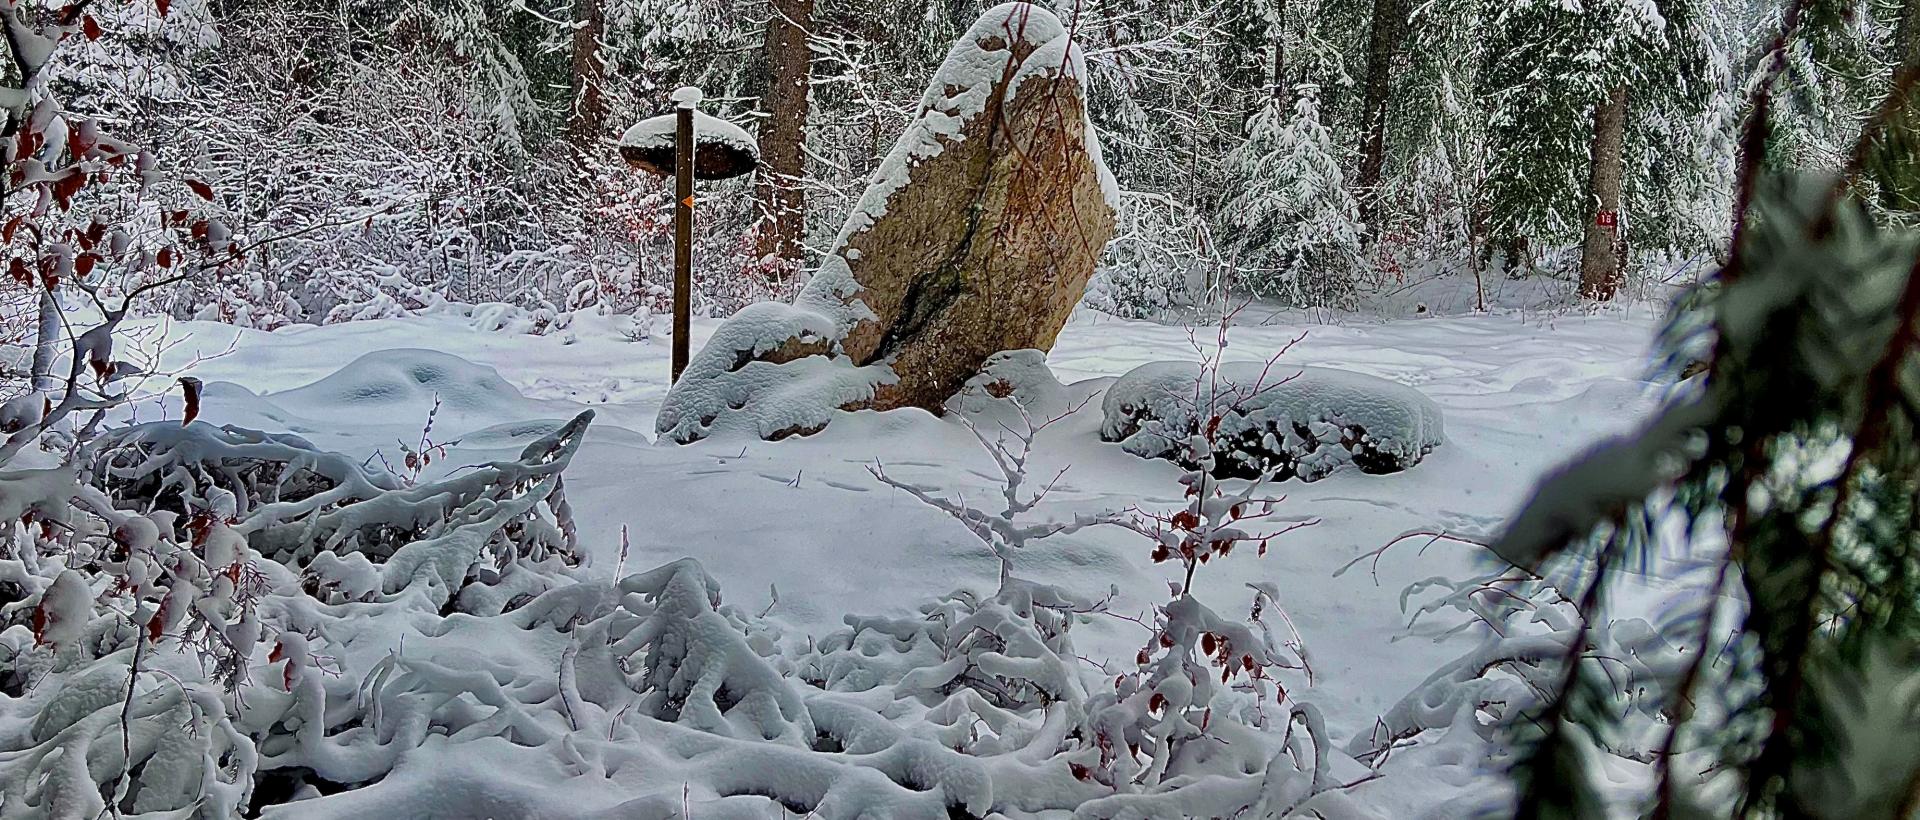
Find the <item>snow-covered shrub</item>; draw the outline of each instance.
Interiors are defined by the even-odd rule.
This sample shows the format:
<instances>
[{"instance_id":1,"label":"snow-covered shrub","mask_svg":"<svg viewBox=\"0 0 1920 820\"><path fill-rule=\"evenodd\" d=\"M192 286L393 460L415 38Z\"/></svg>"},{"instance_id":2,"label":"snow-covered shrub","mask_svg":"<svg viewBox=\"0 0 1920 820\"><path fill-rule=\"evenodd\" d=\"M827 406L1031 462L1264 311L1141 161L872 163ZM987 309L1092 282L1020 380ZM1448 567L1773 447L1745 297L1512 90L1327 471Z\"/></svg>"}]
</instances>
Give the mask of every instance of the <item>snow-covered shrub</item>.
<instances>
[{"instance_id":1,"label":"snow-covered shrub","mask_svg":"<svg viewBox=\"0 0 1920 820\"><path fill-rule=\"evenodd\" d=\"M1462 777L1482 778L1513 764L1515 748L1505 734L1559 696L1569 680L1565 665L1570 657L1606 685L1589 694L1617 720L1617 729L1588 751L1592 754L1647 765L1670 751L1662 748L1671 716L1666 707L1694 657L1669 640L1663 627L1635 617L1584 623L1578 606L1554 580L1504 565L1465 579L1433 577L1410 584L1402 593L1403 604L1421 595L1441 593L1416 607L1408 625L1413 636L1441 640L1467 632L1481 636L1474 648L1439 667L1380 716L1372 729L1351 739L1345 752L1376 769L1392 759L1410 758L1412 766L1459 770ZM1436 810L1461 815L1507 812L1513 798L1508 784L1489 779L1485 787ZM1345 566L1341 573L1410 538L1446 539L1479 545L1483 542L1444 533L1421 531L1407 534ZM1449 612L1467 616L1453 623L1429 624L1430 619ZM1729 665L1738 665L1736 653L1726 654Z\"/></svg>"},{"instance_id":2,"label":"snow-covered shrub","mask_svg":"<svg viewBox=\"0 0 1920 820\"><path fill-rule=\"evenodd\" d=\"M578 573L561 551L573 538L559 480L588 423L584 416L537 439L520 456L416 487L290 436L167 421L110 432L75 467L0 473L7 550L0 554L0 659L0 778L31 787L6 794L8 819L170 811L213 818L280 809L313 818L381 816L528 816L565 804L602 816L760 817L783 810L826 818L940 818L1057 813L1089 818L1166 816L1177 805L1212 817L1339 805L1336 770L1362 771L1325 745L1310 708L1276 706L1266 732L1247 726L1250 704L1180 707L1159 777L1104 781L1100 730L1124 739L1131 724L1152 735L1177 693L1174 680L1145 670L1124 700L1095 694L1109 679L1087 669L1070 640L1074 626L1105 615L1107 602L1010 576L992 596L962 591L925 604L917 615L849 615L848 629L814 639L792 634L776 619L724 604L719 583L691 559L613 580ZM1166 608L1163 625L1201 649L1293 664L1300 658L1258 626L1229 622L1187 598ZM1160 663L1189 679L1221 670L1190 658ZM1251 697L1267 677L1233 670ZM1010 478L1010 508L1033 501ZM1023 454L1019 436L989 452ZM1223 522L1205 537L1234 538ZM1271 613L1271 589L1255 595Z\"/></svg>"},{"instance_id":3,"label":"snow-covered shrub","mask_svg":"<svg viewBox=\"0 0 1920 820\"><path fill-rule=\"evenodd\" d=\"M1180 580L1169 582L1170 600L1157 608L1149 639L1137 655L1134 668L1115 677L1110 691L1102 691L1089 702L1090 743L1099 751L1096 764L1078 774L1119 788L1123 784L1151 787L1207 766L1221 751L1209 731L1215 722L1267 726L1266 700L1285 706L1289 695L1276 676L1282 669L1304 672L1311 686L1311 667L1305 646L1296 633L1288 640L1278 640L1262 619L1270 609L1290 624L1272 585L1254 585L1248 623L1223 617L1193 594L1193 578L1203 567L1245 545L1264 557L1270 540L1315 522L1274 516L1276 500L1261 494L1265 475L1230 489L1214 476L1215 458L1210 440L1197 429L1218 425L1219 417L1196 421L1196 430L1180 443L1192 467L1181 478L1186 504L1172 512L1142 511L1123 524L1152 543L1151 560L1156 563L1173 562L1184 572ZM1312 705L1295 702L1294 706L1314 744L1312 788L1302 798L1324 790L1325 732ZM1255 530L1268 519L1281 526L1263 532ZM1228 699L1229 685L1243 696Z\"/></svg>"},{"instance_id":4,"label":"snow-covered shrub","mask_svg":"<svg viewBox=\"0 0 1920 820\"><path fill-rule=\"evenodd\" d=\"M1023 496L1035 439L1042 431L1077 411L1081 406L1068 407L1057 415L1037 422L1022 401L1015 399L1010 402L1019 417L1021 427L1001 426L1004 434L991 439L964 415L960 420L994 462L1000 474L1002 509L993 513L971 507L961 498L936 496L931 489L893 479L880 463L868 468L875 478L894 489L902 490L928 506L940 510L964 526L999 561L1001 586L1011 584L1015 556L1031 542L1118 520L1108 516L1081 516L1068 523L1027 523L1019 520L1041 503L1066 472L1065 467L1041 488Z\"/></svg>"},{"instance_id":5,"label":"snow-covered shrub","mask_svg":"<svg viewBox=\"0 0 1920 820\"><path fill-rule=\"evenodd\" d=\"M1129 318L1161 319L1196 304L1208 285L1208 274L1222 266L1212 253L1213 242L1206 220L1192 207L1160 194L1125 192L1117 216L1116 234L1104 249L1084 301L1094 309Z\"/></svg>"},{"instance_id":6,"label":"snow-covered shrub","mask_svg":"<svg viewBox=\"0 0 1920 820\"><path fill-rule=\"evenodd\" d=\"M1349 464L1367 473L1392 473L1411 467L1445 440L1439 406L1412 388L1377 377L1319 367L1278 367L1275 363L1235 362L1216 365L1185 362L1163 362L1144 365L1124 375L1109 388L1103 401L1102 438L1144 458L1166 458L1189 466L1186 438L1206 420L1216 475L1243 477L1268 476L1316 481Z\"/></svg>"},{"instance_id":7,"label":"snow-covered shrub","mask_svg":"<svg viewBox=\"0 0 1920 820\"><path fill-rule=\"evenodd\" d=\"M1196 570L1243 544L1264 554L1267 541L1311 521L1275 519L1282 527L1258 534L1246 528L1271 516L1274 502L1259 495L1261 481L1247 482L1230 492L1201 468L1183 477L1188 504L1179 512L1078 516L1070 524L1025 522L1060 476L1031 494L1023 493L1035 436L1079 408L1074 404L1037 423L1020 394L1043 402L1060 401L1062 390L1034 351L1001 354L955 401L960 417L1000 470L1002 509L991 513L890 477L876 465L875 477L959 521L1001 561L1000 587L991 598L961 590L922 607L918 618L847 617L852 630L827 637L802 668L802 677L825 689L891 689L895 699L916 698L953 729L940 735L944 744L966 751L1055 747L1074 779L1110 791L1105 797L1079 804L1074 817L1283 816L1335 788L1330 772L1335 758L1316 708L1289 700L1276 676L1286 669L1311 674L1305 647L1297 635L1277 639L1266 618L1287 619L1272 585L1252 585L1250 623L1223 617L1190 593ZM1022 550L1047 537L1101 524L1125 526L1151 539L1155 563L1175 558L1186 573L1148 625L1150 635L1133 668L1083 682L1069 634L1073 625L1106 614L1115 589L1098 600L1014 576L1014 559ZM1017 417L997 439L985 436L969 417L1009 408ZM1210 465L1205 437L1193 436L1191 458Z\"/></svg>"}]
</instances>

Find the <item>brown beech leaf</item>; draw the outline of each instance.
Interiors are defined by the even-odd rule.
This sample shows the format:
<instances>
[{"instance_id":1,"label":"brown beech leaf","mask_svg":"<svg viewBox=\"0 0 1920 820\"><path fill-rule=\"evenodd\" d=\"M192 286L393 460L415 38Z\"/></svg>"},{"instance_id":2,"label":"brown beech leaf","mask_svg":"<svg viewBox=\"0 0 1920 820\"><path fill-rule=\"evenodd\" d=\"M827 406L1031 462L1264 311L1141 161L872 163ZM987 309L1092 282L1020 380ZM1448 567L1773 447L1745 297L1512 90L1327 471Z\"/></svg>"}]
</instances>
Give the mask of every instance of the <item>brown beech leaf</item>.
<instances>
[{"instance_id":1,"label":"brown beech leaf","mask_svg":"<svg viewBox=\"0 0 1920 820\"><path fill-rule=\"evenodd\" d=\"M192 423L197 417L199 411L202 383L200 379L193 377L182 377L178 380L182 388L184 400L184 411L182 426L186 426Z\"/></svg>"}]
</instances>

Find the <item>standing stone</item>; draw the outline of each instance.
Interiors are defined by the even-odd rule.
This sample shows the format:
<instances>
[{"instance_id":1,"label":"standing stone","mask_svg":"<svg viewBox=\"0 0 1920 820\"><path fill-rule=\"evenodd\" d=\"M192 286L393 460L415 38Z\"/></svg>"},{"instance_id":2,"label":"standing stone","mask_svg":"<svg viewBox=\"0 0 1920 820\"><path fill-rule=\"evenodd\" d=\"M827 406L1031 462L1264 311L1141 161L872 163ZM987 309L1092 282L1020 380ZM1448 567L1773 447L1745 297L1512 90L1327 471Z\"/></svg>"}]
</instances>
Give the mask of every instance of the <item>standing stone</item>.
<instances>
[{"instance_id":1,"label":"standing stone","mask_svg":"<svg viewBox=\"0 0 1920 820\"><path fill-rule=\"evenodd\" d=\"M919 407L936 413L996 352L1050 348L1084 291L1098 256L1113 233L1118 193L1086 113L1084 68L1080 52L1054 14L1027 3L1009 3L988 10L950 52L924 95L919 114L883 163L815 276L791 306L756 306L723 324L669 395L656 425L662 436L687 443L717 430L738 428L768 438L816 431L839 409Z\"/></svg>"}]
</instances>

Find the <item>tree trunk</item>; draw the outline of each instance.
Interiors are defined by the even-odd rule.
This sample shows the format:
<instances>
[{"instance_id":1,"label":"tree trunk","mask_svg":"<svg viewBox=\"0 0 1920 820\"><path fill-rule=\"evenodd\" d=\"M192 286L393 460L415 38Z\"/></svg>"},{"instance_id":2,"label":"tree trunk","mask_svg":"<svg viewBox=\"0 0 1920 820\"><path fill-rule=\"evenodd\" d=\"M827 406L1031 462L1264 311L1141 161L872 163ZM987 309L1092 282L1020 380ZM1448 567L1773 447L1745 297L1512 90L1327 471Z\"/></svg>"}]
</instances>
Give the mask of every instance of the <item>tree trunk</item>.
<instances>
[{"instance_id":1,"label":"tree trunk","mask_svg":"<svg viewBox=\"0 0 1920 820\"><path fill-rule=\"evenodd\" d=\"M603 87L605 79L605 65L600 53L605 24L604 0L573 0L573 18L576 25L573 35L570 86L573 105L568 124L569 135L574 145L585 155L593 152L596 145L604 136L607 115Z\"/></svg>"},{"instance_id":2,"label":"tree trunk","mask_svg":"<svg viewBox=\"0 0 1920 820\"><path fill-rule=\"evenodd\" d=\"M1274 100L1282 104L1286 101L1288 90L1286 81L1285 46L1285 37L1287 18L1287 8L1285 0L1276 0L1276 19L1274 29L1273 87L1272 92Z\"/></svg>"},{"instance_id":3,"label":"tree trunk","mask_svg":"<svg viewBox=\"0 0 1920 820\"><path fill-rule=\"evenodd\" d=\"M1587 298L1603 301L1613 299L1620 283L1622 263L1618 240L1623 170L1623 148L1628 99L1627 85L1621 84L1612 89L1607 98L1595 110L1587 200L1590 209L1581 256L1580 293Z\"/></svg>"},{"instance_id":4,"label":"tree trunk","mask_svg":"<svg viewBox=\"0 0 1920 820\"><path fill-rule=\"evenodd\" d=\"M1920 64L1920 2L1906 1L1899 14L1896 26L1894 60L1905 67Z\"/></svg>"},{"instance_id":5,"label":"tree trunk","mask_svg":"<svg viewBox=\"0 0 1920 820\"><path fill-rule=\"evenodd\" d=\"M775 275L783 278L804 264L805 196L801 183L805 172L804 140L809 107L810 55L807 30L812 24L814 0L774 0L764 40L772 79L763 105L768 115L760 124L758 138L763 166L759 188L759 207L767 224L761 234L757 251L763 258L770 255L786 263Z\"/></svg>"},{"instance_id":6,"label":"tree trunk","mask_svg":"<svg viewBox=\"0 0 1920 820\"><path fill-rule=\"evenodd\" d=\"M1523 279L1533 271L1533 261L1530 247L1527 237L1516 233L1508 233L1502 239L1500 245L1503 269L1509 279Z\"/></svg>"},{"instance_id":7,"label":"tree trunk","mask_svg":"<svg viewBox=\"0 0 1920 820\"><path fill-rule=\"evenodd\" d=\"M1361 160L1355 180L1362 222L1372 227L1379 208L1379 187L1384 170L1386 119L1391 90L1392 63L1399 53L1407 32L1410 0L1374 0L1368 54L1368 60L1363 95Z\"/></svg>"}]
</instances>

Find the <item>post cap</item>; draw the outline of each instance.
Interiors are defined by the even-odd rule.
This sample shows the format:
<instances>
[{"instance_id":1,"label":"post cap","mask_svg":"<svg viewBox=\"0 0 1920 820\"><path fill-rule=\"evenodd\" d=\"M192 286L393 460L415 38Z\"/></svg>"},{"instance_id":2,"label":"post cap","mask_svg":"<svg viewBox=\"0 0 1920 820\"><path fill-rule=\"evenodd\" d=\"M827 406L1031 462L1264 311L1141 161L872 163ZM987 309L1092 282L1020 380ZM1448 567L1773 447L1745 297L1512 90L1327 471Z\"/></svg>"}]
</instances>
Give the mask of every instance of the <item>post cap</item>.
<instances>
[{"instance_id":1,"label":"post cap","mask_svg":"<svg viewBox=\"0 0 1920 820\"><path fill-rule=\"evenodd\" d=\"M757 166L759 157L757 142L751 134L731 122L693 110L694 130L694 171L697 178L705 180L725 179L746 174ZM676 165L675 141L678 111L644 120L628 129L620 140L619 153L630 165L660 176L673 176Z\"/></svg>"}]
</instances>

